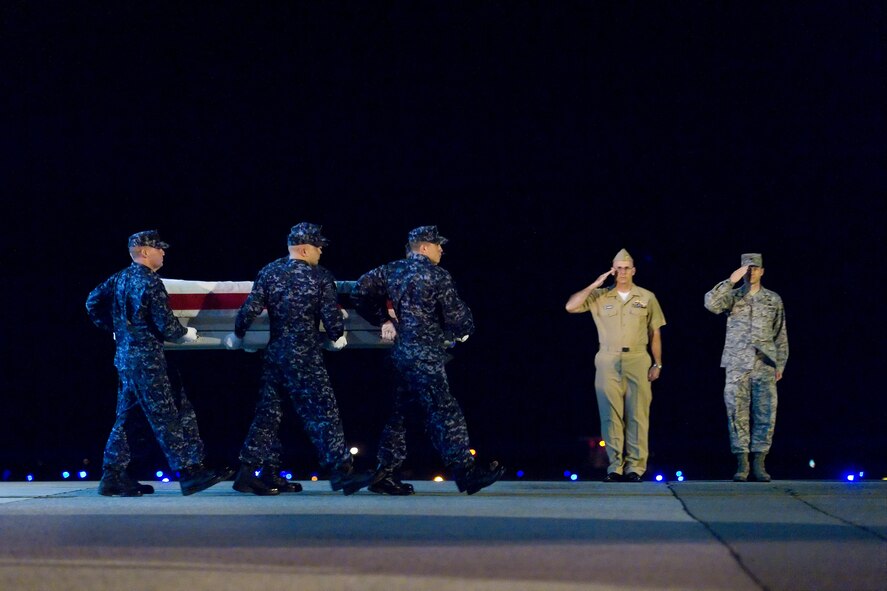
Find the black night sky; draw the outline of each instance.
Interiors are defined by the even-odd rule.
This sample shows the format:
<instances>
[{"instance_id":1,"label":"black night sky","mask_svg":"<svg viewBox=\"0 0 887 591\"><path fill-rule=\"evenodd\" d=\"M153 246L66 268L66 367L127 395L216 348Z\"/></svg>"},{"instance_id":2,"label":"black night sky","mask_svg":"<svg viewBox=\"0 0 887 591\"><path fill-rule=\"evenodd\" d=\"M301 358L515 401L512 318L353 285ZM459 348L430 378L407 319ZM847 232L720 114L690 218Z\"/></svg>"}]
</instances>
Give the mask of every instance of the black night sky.
<instances>
[{"instance_id":1,"label":"black night sky","mask_svg":"<svg viewBox=\"0 0 887 591\"><path fill-rule=\"evenodd\" d=\"M435 223L450 240L443 261L475 315L478 331L448 366L452 390L463 406L475 448L534 478L560 478L566 468L592 479L602 475L586 443L600 434L592 380L597 337L592 318L564 313L567 296L594 280L623 246L636 257L636 283L657 293L665 314L663 376L653 387L650 472L683 470L689 478L727 479L732 472L719 364L725 324L702 307L704 293L738 266L741 252L763 252L766 284L785 299L791 354L779 391L779 412L769 466L775 478L838 478L850 468L875 479L887 475L881 300L885 179L885 23L883 3L576 2L368 3L5 3L0 11L3 231L3 352L0 471L15 481L29 471L49 480L87 460L95 478L113 416L116 385L112 340L88 322L83 304L90 289L128 263L124 239L135 231L157 227L170 244L163 277L211 280L252 280L260 267L285 253L286 233L298 221L321 223L332 242L321 262L340 279L354 279L367 270L401 255L409 228ZM211 459L234 464L257 397L260 358L240 352L210 351L170 354L192 397ZM348 438L372 454L388 401L379 351L347 351L326 357ZM297 479L316 469L314 456L293 415L285 416L284 439ZM441 467L417 424L407 468L425 478ZM166 467L152 442L141 465Z\"/></svg>"}]
</instances>

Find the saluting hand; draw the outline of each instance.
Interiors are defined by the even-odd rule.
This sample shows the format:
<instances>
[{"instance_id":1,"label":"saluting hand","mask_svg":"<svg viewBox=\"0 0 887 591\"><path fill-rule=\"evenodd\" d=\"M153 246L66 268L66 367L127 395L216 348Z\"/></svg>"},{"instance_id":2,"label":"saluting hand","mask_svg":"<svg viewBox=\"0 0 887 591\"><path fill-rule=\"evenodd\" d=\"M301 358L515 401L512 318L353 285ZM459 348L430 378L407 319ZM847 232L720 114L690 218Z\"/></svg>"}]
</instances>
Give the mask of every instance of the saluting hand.
<instances>
[{"instance_id":1,"label":"saluting hand","mask_svg":"<svg viewBox=\"0 0 887 591\"><path fill-rule=\"evenodd\" d=\"M583 307L585 302L590 296L592 291L600 287L606 280L608 276L615 275L615 269L611 267L608 271L602 274L592 283L581 290L575 293L570 297L565 305L566 311L570 313L577 313L584 309Z\"/></svg>"},{"instance_id":2,"label":"saluting hand","mask_svg":"<svg viewBox=\"0 0 887 591\"><path fill-rule=\"evenodd\" d=\"M611 269L604 273L599 276L589 287L595 289L601 286L606 280L610 276L615 275L615 269L611 267Z\"/></svg>"},{"instance_id":3,"label":"saluting hand","mask_svg":"<svg viewBox=\"0 0 887 591\"><path fill-rule=\"evenodd\" d=\"M748 265L743 265L731 274L730 279L731 283L735 284L741 280L746 274L748 270Z\"/></svg>"}]
</instances>

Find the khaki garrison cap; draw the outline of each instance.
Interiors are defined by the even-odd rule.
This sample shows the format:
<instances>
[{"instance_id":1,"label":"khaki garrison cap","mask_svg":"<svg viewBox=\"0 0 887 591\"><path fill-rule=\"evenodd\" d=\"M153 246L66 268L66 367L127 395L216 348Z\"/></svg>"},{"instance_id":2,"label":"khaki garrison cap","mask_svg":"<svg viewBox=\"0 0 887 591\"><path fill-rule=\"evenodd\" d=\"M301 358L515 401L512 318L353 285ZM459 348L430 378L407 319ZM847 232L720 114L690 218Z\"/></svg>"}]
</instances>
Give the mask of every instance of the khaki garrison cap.
<instances>
[{"instance_id":1,"label":"khaki garrison cap","mask_svg":"<svg viewBox=\"0 0 887 591\"><path fill-rule=\"evenodd\" d=\"M622 248L616 255L613 260L613 262L626 261L633 262L633 259L626 249Z\"/></svg>"}]
</instances>

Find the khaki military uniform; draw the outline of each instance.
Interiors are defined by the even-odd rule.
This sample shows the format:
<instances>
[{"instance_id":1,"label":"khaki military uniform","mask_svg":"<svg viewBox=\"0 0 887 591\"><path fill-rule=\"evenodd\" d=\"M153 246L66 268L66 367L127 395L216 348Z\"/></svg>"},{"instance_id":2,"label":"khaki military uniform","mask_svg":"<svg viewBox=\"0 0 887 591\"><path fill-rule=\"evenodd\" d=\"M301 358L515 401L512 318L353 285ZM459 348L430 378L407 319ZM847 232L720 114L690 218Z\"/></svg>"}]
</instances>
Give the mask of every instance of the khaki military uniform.
<instances>
[{"instance_id":1,"label":"khaki military uniform","mask_svg":"<svg viewBox=\"0 0 887 591\"><path fill-rule=\"evenodd\" d=\"M726 382L724 394L732 452L736 454L768 452L771 446L776 417L777 401L776 374L784 371L789 352L783 302L778 294L762 287L756 294L750 294L747 284L735 290L729 279L719 283L705 295L705 307L712 312L727 314L727 332L721 362L726 371Z\"/></svg>"},{"instance_id":2,"label":"khaki military uniform","mask_svg":"<svg viewBox=\"0 0 887 591\"><path fill-rule=\"evenodd\" d=\"M652 363L648 350L650 333L666 324L659 302L652 292L634 285L624 302L615 288L600 288L592 291L579 311L590 311L597 327L600 348L595 357L595 387L600 416L602 434L605 440L609 464L608 473L636 473L641 476L646 470L648 455L649 412L652 398L652 388L647 375Z\"/></svg>"}]
</instances>

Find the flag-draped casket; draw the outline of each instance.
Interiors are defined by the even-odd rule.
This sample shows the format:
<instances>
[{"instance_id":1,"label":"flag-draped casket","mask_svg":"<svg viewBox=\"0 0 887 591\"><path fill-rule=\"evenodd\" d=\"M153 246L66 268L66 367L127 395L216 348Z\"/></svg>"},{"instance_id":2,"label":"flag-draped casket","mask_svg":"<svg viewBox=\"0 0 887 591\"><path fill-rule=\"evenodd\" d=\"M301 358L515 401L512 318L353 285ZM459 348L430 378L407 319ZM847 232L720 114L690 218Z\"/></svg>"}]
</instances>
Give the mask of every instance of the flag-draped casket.
<instances>
[{"instance_id":1,"label":"flag-draped casket","mask_svg":"<svg viewBox=\"0 0 887 591\"><path fill-rule=\"evenodd\" d=\"M233 332L236 314L252 289L252 281L201 281L170 279L163 279L169 298L170 307L183 325L196 328L199 338L196 342L181 344L165 343L166 349L217 349L224 348L222 341L226 334ZM355 312L350 297L355 281L337 281L337 287L339 307L345 312L345 326L348 344L348 348L385 348L391 345L381 341L379 328L372 325ZM269 339L269 324L266 310L252 324L244 339L244 348L258 349L266 346Z\"/></svg>"}]
</instances>

